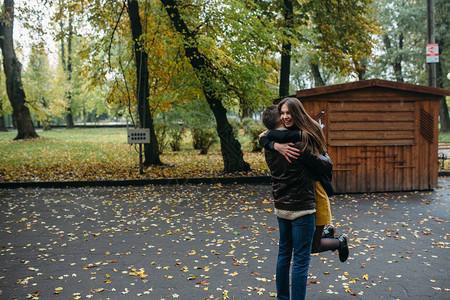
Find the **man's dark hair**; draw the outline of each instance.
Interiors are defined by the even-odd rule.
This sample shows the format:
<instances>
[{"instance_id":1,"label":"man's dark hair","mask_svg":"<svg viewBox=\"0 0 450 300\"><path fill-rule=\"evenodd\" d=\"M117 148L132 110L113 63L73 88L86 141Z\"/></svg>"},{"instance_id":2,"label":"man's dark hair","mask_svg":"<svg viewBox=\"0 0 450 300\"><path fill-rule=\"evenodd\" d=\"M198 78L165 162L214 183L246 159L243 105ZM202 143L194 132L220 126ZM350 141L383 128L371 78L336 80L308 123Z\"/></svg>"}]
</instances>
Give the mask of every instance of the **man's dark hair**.
<instances>
[{"instance_id":1,"label":"man's dark hair","mask_svg":"<svg viewBox=\"0 0 450 300\"><path fill-rule=\"evenodd\" d=\"M280 124L280 117L277 106L275 105L269 105L263 112L262 116L262 120L263 124L268 128L266 129L272 130L276 129Z\"/></svg>"}]
</instances>

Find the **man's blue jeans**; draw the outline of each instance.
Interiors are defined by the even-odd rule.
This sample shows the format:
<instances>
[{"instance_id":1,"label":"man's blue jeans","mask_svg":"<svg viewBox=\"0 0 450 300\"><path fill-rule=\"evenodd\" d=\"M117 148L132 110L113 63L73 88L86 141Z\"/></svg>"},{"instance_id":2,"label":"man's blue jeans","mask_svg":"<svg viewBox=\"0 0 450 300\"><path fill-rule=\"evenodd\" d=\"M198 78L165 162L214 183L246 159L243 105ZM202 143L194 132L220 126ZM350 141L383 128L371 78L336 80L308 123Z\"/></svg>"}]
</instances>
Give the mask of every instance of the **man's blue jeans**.
<instances>
[{"instance_id":1,"label":"man's blue jeans","mask_svg":"<svg viewBox=\"0 0 450 300\"><path fill-rule=\"evenodd\" d=\"M280 235L278 259L276 269L276 277L277 295L278 299L289 300L290 291L289 286L289 278L292 250L294 253L292 272L292 280L291 284L292 290L292 300L298 300L305 299L308 273L311 251L312 241L315 229L315 214L310 214L291 221L284 219L278 217Z\"/></svg>"}]
</instances>

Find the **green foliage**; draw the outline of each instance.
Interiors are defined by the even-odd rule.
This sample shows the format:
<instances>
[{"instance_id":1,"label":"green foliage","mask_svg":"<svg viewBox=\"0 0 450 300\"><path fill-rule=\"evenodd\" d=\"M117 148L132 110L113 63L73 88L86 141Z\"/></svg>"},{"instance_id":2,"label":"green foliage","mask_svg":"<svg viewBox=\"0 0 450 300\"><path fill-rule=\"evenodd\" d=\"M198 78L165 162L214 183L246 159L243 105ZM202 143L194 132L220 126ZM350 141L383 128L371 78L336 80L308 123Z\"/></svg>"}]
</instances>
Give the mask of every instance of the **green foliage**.
<instances>
[{"instance_id":1,"label":"green foliage","mask_svg":"<svg viewBox=\"0 0 450 300\"><path fill-rule=\"evenodd\" d=\"M62 117L64 110L64 104L61 98L62 94L61 91L65 91L65 85L54 85L57 73L49 64L48 60L48 56L44 49L39 47L38 45L32 46L28 67L23 77L23 84L29 106L37 121L43 122L42 123L44 130L50 129L50 122L53 117Z\"/></svg>"},{"instance_id":2,"label":"green foliage","mask_svg":"<svg viewBox=\"0 0 450 300\"><path fill-rule=\"evenodd\" d=\"M200 128L205 126L214 127L215 121L214 117L206 101L202 99L195 99L190 101L186 101L182 106L180 106L183 121L185 122L187 128Z\"/></svg>"},{"instance_id":3,"label":"green foliage","mask_svg":"<svg viewBox=\"0 0 450 300\"><path fill-rule=\"evenodd\" d=\"M447 0L434 0L435 12L435 33L436 41L439 45L440 51L440 62L437 67L440 68L440 72L438 69L437 79L438 87L442 87L450 90L450 79L447 77L450 72L450 2Z\"/></svg>"},{"instance_id":4,"label":"green foliage","mask_svg":"<svg viewBox=\"0 0 450 300\"><path fill-rule=\"evenodd\" d=\"M330 71L336 74L348 75L356 72L355 64L364 58L370 56L374 41L373 36L379 33L378 25L371 16L371 0L354 0L348 1L322 0L300 1L290 0L293 7L293 15L290 21L286 24L286 18L282 17L285 10L285 1L280 0L272 1L255 0L254 2L260 7L265 18L272 21L278 33L275 35L279 42L289 43L293 46L293 54L299 51L307 50L309 58L307 64L311 61L325 67Z\"/></svg>"},{"instance_id":5,"label":"green foliage","mask_svg":"<svg viewBox=\"0 0 450 300\"><path fill-rule=\"evenodd\" d=\"M164 153L165 149L170 146L172 151L181 151L182 140L186 132L183 122L179 120L170 120L170 114L164 113L160 113L154 117L154 123L155 133L157 137L158 143L158 150L160 154Z\"/></svg>"},{"instance_id":6,"label":"green foliage","mask_svg":"<svg viewBox=\"0 0 450 300\"><path fill-rule=\"evenodd\" d=\"M72 42L72 50L76 55L72 54L72 72L70 85L67 79L67 73L64 72L60 60L58 66L49 66L48 55L43 48L39 44L32 47L27 68L24 73L24 87L30 108L37 121L41 121L44 125L44 129L48 129L51 121L64 116L66 109L69 105L74 116L79 116L85 123L89 114L97 116L104 114L110 113L109 107L105 101L106 88L99 86L92 86L88 76L81 74L82 66L89 62L81 56L77 55L84 46L85 39L80 38L74 38ZM70 104L67 96L70 91Z\"/></svg>"},{"instance_id":7,"label":"green foliage","mask_svg":"<svg viewBox=\"0 0 450 300\"><path fill-rule=\"evenodd\" d=\"M165 123L167 130L167 135L169 139L169 145L172 151L181 151L181 145L182 139L186 131L184 122L182 120L182 109L175 109L166 113L161 113L166 115Z\"/></svg>"},{"instance_id":8,"label":"green foliage","mask_svg":"<svg viewBox=\"0 0 450 300\"><path fill-rule=\"evenodd\" d=\"M317 87L315 84L315 79L313 74L311 71L311 63L314 58L308 51L307 45L302 45L296 49L292 56L294 63L291 67L290 90L295 91L303 89L307 89ZM349 76L344 75L324 65L319 65L320 74L325 84L325 85L332 84L336 84L343 83L349 80Z\"/></svg>"},{"instance_id":9,"label":"green foliage","mask_svg":"<svg viewBox=\"0 0 450 300\"><path fill-rule=\"evenodd\" d=\"M84 65L83 73L92 79L92 85L106 85L110 88L107 90L106 101L120 111L127 111L131 114L136 111L137 86L135 61L133 56L134 42L131 37L130 21L126 12L126 3L114 0L103 3L93 3L77 13L81 16L87 16L90 26L97 30L88 32L87 36L91 42L81 53L83 57L91 59L92 63ZM141 16L143 23L143 38L136 42L146 51L148 56L147 65L149 72L149 104L152 115L164 112L170 111L172 107L187 100L200 97L202 92L194 75L187 61L182 54L179 38L173 34L169 21L159 0L139 1L140 12L146 12Z\"/></svg>"},{"instance_id":10,"label":"green foliage","mask_svg":"<svg viewBox=\"0 0 450 300\"><path fill-rule=\"evenodd\" d=\"M450 132L445 132L439 131L439 135L438 140L441 141L446 141L450 142Z\"/></svg>"},{"instance_id":11,"label":"green foliage","mask_svg":"<svg viewBox=\"0 0 450 300\"><path fill-rule=\"evenodd\" d=\"M172 128L169 131L169 135L171 138L171 140L169 144L173 152L174 151L180 151L181 149L181 144L183 136L185 132L184 128L182 123L180 123L178 127Z\"/></svg>"},{"instance_id":12,"label":"green foliage","mask_svg":"<svg viewBox=\"0 0 450 300\"><path fill-rule=\"evenodd\" d=\"M426 84L426 80L425 57L424 52L426 41L426 1L408 0L384 0L373 3L376 8L373 16L381 23L382 34L375 36L378 41L380 55L369 65L368 74L372 77L384 78L390 80L403 81L418 84Z\"/></svg>"},{"instance_id":13,"label":"green foliage","mask_svg":"<svg viewBox=\"0 0 450 300\"><path fill-rule=\"evenodd\" d=\"M228 117L228 121L232 127L233 133L234 136L237 137L241 128L241 123L238 118L232 117Z\"/></svg>"},{"instance_id":14,"label":"green foliage","mask_svg":"<svg viewBox=\"0 0 450 300\"><path fill-rule=\"evenodd\" d=\"M192 134L193 144L194 149L199 149L201 154L207 154L209 149L217 140L217 133L214 125L215 123L214 117L208 105L205 100L195 99L197 100L189 101L185 102L182 108L182 118L186 127L190 130Z\"/></svg>"},{"instance_id":15,"label":"green foliage","mask_svg":"<svg viewBox=\"0 0 450 300\"><path fill-rule=\"evenodd\" d=\"M84 122L89 114L95 114L97 117L101 115L110 113L109 107L105 100L108 90L107 86L93 85L91 75L84 68L89 62L89 58L86 58L79 54L86 47L88 47L88 41L82 37L74 37L72 41L72 51L75 53L72 57L72 67L73 69L71 79L71 84L68 90L71 94L71 101L70 106L74 116L82 117Z\"/></svg>"},{"instance_id":16,"label":"green foliage","mask_svg":"<svg viewBox=\"0 0 450 300\"><path fill-rule=\"evenodd\" d=\"M276 48L277 40L275 36L277 32L270 20L266 20L260 17L260 10L250 1L242 1L238 0L226 1L222 0L212 1L201 0L192 5L179 5L181 17L190 31L195 35L195 39L191 40L185 36L177 36L184 43L178 45L188 47L193 42L201 55L207 62L208 67L204 69L204 73L198 71L197 79L208 84L204 85L206 93L212 92L219 98L227 109L247 115L264 107L266 101L273 98L276 93L271 88L276 81L274 54Z\"/></svg>"},{"instance_id":17,"label":"green foliage","mask_svg":"<svg viewBox=\"0 0 450 300\"><path fill-rule=\"evenodd\" d=\"M170 146L172 151L180 151L181 147L182 139L186 131L184 124L181 117L183 111L179 109L175 109L168 112L161 112L153 117L154 122L155 132L157 136L159 152L164 154L164 149Z\"/></svg>"},{"instance_id":18,"label":"green foliage","mask_svg":"<svg viewBox=\"0 0 450 300\"><path fill-rule=\"evenodd\" d=\"M186 101L183 105L179 104L173 106L170 111L161 112L155 115L154 120L155 129L158 139L158 145L162 154L165 148L170 147L172 151L180 151L183 138L187 130L191 130L194 149L200 149L202 154L206 154L211 146L217 141L217 134L214 128L214 118L205 100L194 100L192 101Z\"/></svg>"},{"instance_id":19,"label":"green foliage","mask_svg":"<svg viewBox=\"0 0 450 300\"><path fill-rule=\"evenodd\" d=\"M371 16L371 5L372 0L353 0L344 2L331 0L314 0L302 2L298 10L305 21L297 30L302 33L302 38L309 47L309 53L313 56L313 61L328 68L336 73L345 74L350 74L356 72L356 68L355 63L371 55L372 48L374 43L373 36L379 33L378 25Z\"/></svg>"},{"instance_id":20,"label":"green foliage","mask_svg":"<svg viewBox=\"0 0 450 300\"><path fill-rule=\"evenodd\" d=\"M157 138L158 144L158 150L160 154L164 153L164 151L168 144L167 125L166 121L164 119L164 115L162 114L158 114L153 117L155 133Z\"/></svg>"},{"instance_id":21,"label":"green foliage","mask_svg":"<svg viewBox=\"0 0 450 300\"><path fill-rule=\"evenodd\" d=\"M203 155L208 153L209 148L217 141L217 134L215 129L211 127L206 126L202 128L201 127L195 128L192 129L192 131L193 145L194 149L199 149L201 154Z\"/></svg>"},{"instance_id":22,"label":"green foliage","mask_svg":"<svg viewBox=\"0 0 450 300\"><path fill-rule=\"evenodd\" d=\"M257 152L261 151L263 149L262 148L259 143L259 134L264 131L266 130L261 121L254 120L250 118L247 118L243 120L243 126L245 134L249 136L252 149L252 151Z\"/></svg>"}]
</instances>

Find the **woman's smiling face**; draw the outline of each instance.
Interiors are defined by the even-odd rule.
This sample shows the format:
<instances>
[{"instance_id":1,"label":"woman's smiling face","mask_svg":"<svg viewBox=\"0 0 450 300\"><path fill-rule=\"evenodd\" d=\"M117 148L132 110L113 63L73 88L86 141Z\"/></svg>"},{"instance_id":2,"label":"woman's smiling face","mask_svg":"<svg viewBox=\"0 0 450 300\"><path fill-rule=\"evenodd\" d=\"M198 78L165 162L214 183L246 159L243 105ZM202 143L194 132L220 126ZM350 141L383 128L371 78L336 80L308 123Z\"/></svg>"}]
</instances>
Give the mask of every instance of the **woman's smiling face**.
<instances>
[{"instance_id":1,"label":"woman's smiling face","mask_svg":"<svg viewBox=\"0 0 450 300\"><path fill-rule=\"evenodd\" d=\"M285 104L283 104L281 108L280 117L280 119L284 125L284 126L288 128L293 126L294 124L290 113L287 105Z\"/></svg>"}]
</instances>

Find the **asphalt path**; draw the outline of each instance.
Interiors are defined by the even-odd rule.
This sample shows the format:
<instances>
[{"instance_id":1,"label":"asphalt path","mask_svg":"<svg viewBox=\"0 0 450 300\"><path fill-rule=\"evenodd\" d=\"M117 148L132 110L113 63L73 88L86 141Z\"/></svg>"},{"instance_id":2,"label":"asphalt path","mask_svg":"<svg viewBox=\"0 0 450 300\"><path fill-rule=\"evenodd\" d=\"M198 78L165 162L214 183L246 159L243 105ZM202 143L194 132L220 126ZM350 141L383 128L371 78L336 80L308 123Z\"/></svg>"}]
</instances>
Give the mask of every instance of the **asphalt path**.
<instances>
[{"instance_id":1,"label":"asphalt path","mask_svg":"<svg viewBox=\"0 0 450 300\"><path fill-rule=\"evenodd\" d=\"M186 184L109 187L0 189L0 299L274 299L276 291L274 278L278 236L277 223L272 208L271 187L266 184ZM350 258L344 263L339 262L338 253L326 252L312 256L309 273L307 299L450 299L449 259L450 219L450 177L439 177L439 187L432 191L335 195L331 198L334 221L338 234L346 233L350 240Z\"/></svg>"}]
</instances>

